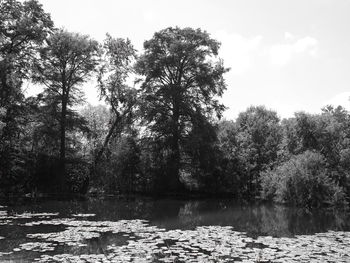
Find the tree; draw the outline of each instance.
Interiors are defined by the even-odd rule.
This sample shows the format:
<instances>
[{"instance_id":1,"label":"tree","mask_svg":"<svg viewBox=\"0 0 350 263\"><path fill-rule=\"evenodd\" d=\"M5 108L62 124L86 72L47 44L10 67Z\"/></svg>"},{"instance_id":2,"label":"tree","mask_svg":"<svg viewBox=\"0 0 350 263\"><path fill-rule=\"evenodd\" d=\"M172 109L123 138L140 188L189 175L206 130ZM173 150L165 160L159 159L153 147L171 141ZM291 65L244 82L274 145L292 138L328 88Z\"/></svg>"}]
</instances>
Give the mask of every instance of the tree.
<instances>
[{"instance_id":1,"label":"tree","mask_svg":"<svg viewBox=\"0 0 350 263\"><path fill-rule=\"evenodd\" d=\"M295 113L295 117L284 121L283 123L284 137L282 145L283 152L287 159L294 155L300 154L308 150L312 151L316 151L322 154L325 158L328 169L332 171L331 179L343 187L344 187L349 195L350 191L350 178L349 174L350 168L349 164L350 160L350 135L349 114L344 108L340 107L335 108L328 106L323 108L321 114L309 114L302 112Z\"/></svg>"},{"instance_id":2,"label":"tree","mask_svg":"<svg viewBox=\"0 0 350 263\"><path fill-rule=\"evenodd\" d=\"M279 123L279 118L276 112L271 110L267 110L264 106L251 106L244 112L240 113L236 121L237 128L236 141L238 149L237 152L239 161L244 170L243 174L246 178L247 193L251 198L258 194L259 186L259 180L260 172L272 168L277 161L279 148L282 138L282 134L281 127Z\"/></svg>"},{"instance_id":3,"label":"tree","mask_svg":"<svg viewBox=\"0 0 350 263\"><path fill-rule=\"evenodd\" d=\"M38 49L51 31L53 27L53 23L50 18L50 15L44 12L41 5L36 0L26 1L23 3L13 0L4 0L0 2L0 78L1 92L0 101L1 105L14 103L14 99L18 99L23 95L20 89L23 79L28 77L28 73L31 68L31 64L36 54Z\"/></svg>"},{"instance_id":4,"label":"tree","mask_svg":"<svg viewBox=\"0 0 350 263\"><path fill-rule=\"evenodd\" d=\"M2 119L5 115L6 111L5 113L5 108L0 108L0 118ZM0 122L0 136L2 135L2 131L5 126L5 123L1 121Z\"/></svg>"},{"instance_id":5,"label":"tree","mask_svg":"<svg viewBox=\"0 0 350 263\"><path fill-rule=\"evenodd\" d=\"M222 170L221 174L224 179L222 185L225 189L226 192L230 192L237 197L243 197L242 195L246 194L246 189L247 187L245 177L243 173L245 167L240 157L240 153L241 149L238 142L239 138L238 133L238 127L237 123L233 121L224 120L219 122L217 135L218 137L218 142L221 153L221 158L220 158Z\"/></svg>"},{"instance_id":6,"label":"tree","mask_svg":"<svg viewBox=\"0 0 350 263\"><path fill-rule=\"evenodd\" d=\"M86 135L86 141L84 141L83 155L88 157L90 164L94 162L96 150L100 149L102 146L109 129L110 113L106 106L103 105L93 106L89 104L83 108L80 112L81 116L87 121L88 131L85 135Z\"/></svg>"},{"instance_id":7,"label":"tree","mask_svg":"<svg viewBox=\"0 0 350 263\"><path fill-rule=\"evenodd\" d=\"M36 0L28 1L23 3L13 0L5 0L0 2L0 93L0 107L6 112L7 122L18 116L19 105L24 99L22 88L22 83L24 79L28 78L28 73L31 69L31 65L37 53L38 49L51 31L53 27L53 23L50 18L50 15L44 12L41 5ZM8 132L13 134L13 131Z\"/></svg>"},{"instance_id":8,"label":"tree","mask_svg":"<svg viewBox=\"0 0 350 263\"><path fill-rule=\"evenodd\" d=\"M23 81L28 78L33 61L37 55L37 51L43 43L53 28L53 23L50 18L50 15L44 12L41 5L35 0L21 2L13 0L2 0L0 3L0 161L1 165L0 170L1 189L3 186L6 191L10 191L11 185L17 184L13 182L14 178L24 178L23 173L29 171L24 167L25 161L25 153L26 148L22 139L25 130L26 120L28 106L25 100L22 88Z\"/></svg>"},{"instance_id":9,"label":"tree","mask_svg":"<svg viewBox=\"0 0 350 263\"><path fill-rule=\"evenodd\" d=\"M45 85L45 89L42 95L47 102L52 105L57 105L53 111L58 114L60 146L59 155L62 177L61 186L64 187L66 150L66 130L69 125L75 125L69 121L74 122L74 118L75 112L70 109L75 105L82 101L83 95L80 87L93 73L98 65L100 52L98 42L93 40L87 36L69 32L61 29L57 31L48 38L47 45L40 50L40 59L36 65L36 73L33 78L37 82Z\"/></svg>"},{"instance_id":10,"label":"tree","mask_svg":"<svg viewBox=\"0 0 350 263\"><path fill-rule=\"evenodd\" d=\"M194 121L202 118L207 121L215 114L220 117L225 107L215 98L222 95L226 87L223 77L224 73L228 71L223 65L223 61L216 58L220 45L216 40L212 39L208 33L199 29L186 28L182 29L169 27L154 34L153 38L144 43L145 52L140 58L137 64L137 72L144 77L141 89L141 99L144 103L141 107L141 111L153 134L165 143L165 147L170 150L168 162L168 172L169 178L164 180L172 191L182 188L179 176L179 172L181 168L181 144L188 133L192 129Z\"/></svg>"},{"instance_id":11,"label":"tree","mask_svg":"<svg viewBox=\"0 0 350 263\"><path fill-rule=\"evenodd\" d=\"M133 72L133 63L136 57L136 52L129 39L125 40L121 38L114 39L108 33L103 45L103 59L98 72L98 88L100 93L100 97L105 100L105 101L110 108L110 127L102 145L96 155L94 162L94 166L96 166L106 149L111 139L121 133L125 127L131 125L134 120L134 115L137 99L137 90L127 85L127 80Z\"/></svg>"}]
</instances>

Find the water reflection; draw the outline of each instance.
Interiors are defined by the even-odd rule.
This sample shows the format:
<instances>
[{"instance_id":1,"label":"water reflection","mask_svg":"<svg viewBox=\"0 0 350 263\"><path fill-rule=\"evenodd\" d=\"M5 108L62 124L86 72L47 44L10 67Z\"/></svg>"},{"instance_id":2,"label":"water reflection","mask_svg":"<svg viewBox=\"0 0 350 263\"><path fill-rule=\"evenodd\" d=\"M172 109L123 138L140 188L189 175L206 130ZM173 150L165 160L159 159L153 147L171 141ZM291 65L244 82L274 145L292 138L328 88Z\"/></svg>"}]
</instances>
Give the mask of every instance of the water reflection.
<instances>
[{"instance_id":1,"label":"water reflection","mask_svg":"<svg viewBox=\"0 0 350 263\"><path fill-rule=\"evenodd\" d=\"M248 235L255 237L261 235L269 235L279 237L288 237L303 234L313 234L319 232L324 232L329 230L346 231L350 229L349 218L349 214L340 211L326 210L327 209L311 211L295 208L273 205L242 205L229 201L217 202L214 200L204 201L189 201L184 203L180 206L176 217L164 219L162 218L155 219L154 223L168 229L172 228L191 229L203 225L210 225L233 226L235 230L242 232L247 232Z\"/></svg>"},{"instance_id":2,"label":"water reflection","mask_svg":"<svg viewBox=\"0 0 350 263\"><path fill-rule=\"evenodd\" d=\"M327 210L317 210L311 211L269 204L240 204L231 200L219 200L215 199L201 200L134 198L121 198L66 200L39 199L1 204L7 207L0 207L0 260L9 260L13 262L30 262L35 259L46 263L50 258L54 261L67 262L64 255L75 256L77 261L71 262L80 262L80 256L89 256L91 262L96 262L98 257L107 255L118 262L124 262L122 257L152 257L146 262L152 262L153 257L160 258L178 253L176 257L186 256L181 263L191 259L199 260L199 257L220 257L256 259L256 248L269 258L280 257L280 253L293 252L293 246L307 253L319 253L319 248L326 246L330 248L337 247L336 254L350 244L350 232L326 232L330 230L350 231L350 216L346 212ZM329 250L324 256L332 259L334 251ZM297 237L290 240L281 237ZM278 249L282 245L285 251ZM141 249L144 254L138 254ZM343 257L337 254L340 260ZM319 235L314 233L327 233ZM212 246L218 246L215 250Z\"/></svg>"},{"instance_id":3,"label":"water reflection","mask_svg":"<svg viewBox=\"0 0 350 263\"><path fill-rule=\"evenodd\" d=\"M115 221L123 219L144 219L149 220L151 224L167 229L193 229L198 226L209 225L232 226L236 231L245 232L250 236L254 237L262 235L269 235L279 237L289 237L302 234L311 234L330 230L345 231L350 230L350 215L345 212L322 209L311 211L301 209L268 204L253 205L239 204L231 200L191 200L135 198L123 198L71 200L38 200L34 202L24 202L20 204L11 204L7 209L9 215L28 213L59 213L59 217L69 217L73 214L95 214L95 218L86 218L86 220L104 220ZM36 229L23 229L15 225L5 225L0 226L0 235L9 238L24 238L27 232Z\"/></svg>"}]
</instances>

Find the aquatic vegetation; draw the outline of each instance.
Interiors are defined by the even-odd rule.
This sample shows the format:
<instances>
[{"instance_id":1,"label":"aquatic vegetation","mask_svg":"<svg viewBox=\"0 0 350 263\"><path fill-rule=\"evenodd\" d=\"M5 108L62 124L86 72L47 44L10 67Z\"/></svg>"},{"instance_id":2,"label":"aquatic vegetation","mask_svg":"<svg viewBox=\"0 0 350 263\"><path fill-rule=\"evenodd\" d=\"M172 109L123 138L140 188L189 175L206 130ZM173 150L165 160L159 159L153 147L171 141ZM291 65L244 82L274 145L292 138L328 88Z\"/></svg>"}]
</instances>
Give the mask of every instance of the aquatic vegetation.
<instances>
[{"instance_id":1,"label":"aquatic vegetation","mask_svg":"<svg viewBox=\"0 0 350 263\"><path fill-rule=\"evenodd\" d=\"M50 241L59 243L64 244L70 246L78 246L85 245L81 243L81 242L87 239L97 238L100 237L100 234L91 230L89 232L89 230L85 228L75 227L71 227L66 230L62 232L52 233L48 233L28 234L27 236L28 238L32 238L45 241Z\"/></svg>"},{"instance_id":2,"label":"aquatic vegetation","mask_svg":"<svg viewBox=\"0 0 350 263\"><path fill-rule=\"evenodd\" d=\"M14 214L14 215L9 217L9 218L14 219L20 219L18 218L26 219L35 218L33 217L42 218L48 218L53 216L57 216L60 214L58 213L33 213L25 212L27 213L18 214Z\"/></svg>"},{"instance_id":3,"label":"aquatic vegetation","mask_svg":"<svg viewBox=\"0 0 350 263\"><path fill-rule=\"evenodd\" d=\"M0 219L6 217L7 215L7 211L4 211L0 210Z\"/></svg>"},{"instance_id":4,"label":"aquatic vegetation","mask_svg":"<svg viewBox=\"0 0 350 263\"><path fill-rule=\"evenodd\" d=\"M1 258L1 257L10 255L14 252L10 251L8 252L0 252L0 260Z\"/></svg>"},{"instance_id":5,"label":"aquatic vegetation","mask_svg":"<svg viewBox=\"0 0 350 263\"><path fill-rule=\"evenodd\" d=\"M314 259L330 262L350 262L350 233L330 231L313 235L302 235L291 238L279 238L268 236L261 236L255 239L248 237L246 233L236 231L230 226L201 226L191 230L167 230L150 225L148 221L142 220L96 221L77 220L70 218L53 218L55 219L29 222L22 226L49 225L63 225L67 228L63 231L47 233L35 233L27 234L27 238L31 239L36 242L23 243L13 251L17 252L24 250L43 252L35 260L39 262L174 262L230 262L234 261L249 262L253 261L266 262L307 262ZM116 234L126 237L126 243L122 245L108 244L102 254L68 254L46 255L45 251L54 251L56 247L61 245L83 247L88 245L87 240L100 238L103 233Z\"/></svg>"},{"instance_id":6,"label":"aquatic vegetation","mask_svg":"<svg viewBox=\"0 0 350 263\"><path fill-rule=\"evenodd\" d=\"M10 220L1 220L0 218L0 225L8 225L12 223L12 221Z\"/></svg>"},{"instance_id":7,"label":"aquatic vegetation","mask_svg":"<svg viewBox=\"0 0 350 263\"><path fill-rule=\"evenodd\" d=\"M38 262L43 262L41 263L48 262L73 262L71 263L89 262L93 263L94 262L110 262L106 257L104 254L79 255L78 257L77 255L65 254L59 254L61 255L56 255L52 256L46 255L41 256L39 259L35 259L37 263Z\"/></svg>"},{"instance_id":8,"label":"aquatic vegetation","mask_svg":"<svg viewBox=\"0 0 350 263\"><path fill-rule=\"evenodd\" d=\"M0 226L3 225L7 225L11 223L11 220L8 219L8 216L7 211L1 210L0 210ZM0 206L0 209L2 209L6 207Z\"/></svg>"},{"instance_id":9,"label":"aquatic vegetation","mask_svg":"<svg viewBox=\"0 0 350 263\"><path fill-rule=\"evenodd\" d=\"M15 214L7 215L9 214L5 211L0 211L0 219L26 219L37 218L41 219L45 218L49 218L53 216L57 216L60 214L58 213L31 213L27 212L19 214Z\"/></svg>"},{"instance_id":10,"label":"aquatic vegetation","mask_svg":"<svg viewBox=\"0 0 350 263\"><path fill-rule=\"evenodd\" d=\"M97 214L91 214L93 213L89 214L72 214L73 217L93 217Z\"/></svg>"},{"instance_id":11,"label":"aquatic vegetation","mask_svg":"<svg viewBox=\"0 0 350 263\"><path fill-rule=\"evenodd\" d=\"M60 218L58 213L30 213L14 214L3 211L0 221L0 228L7 224L13 227L20 227L24 237L6 249L0 245L0 260L16 260L21 257L38 262L175 262L308 262L312 261L331 262L350 262L350 232L338 231L330 231L308 235L297 235L293 237L283 237L261 236L254 238L230 226L221 226L215 225L194 227L193 229L165 229L155 225L146 220L136 219L131 220L103 221L93 220L96 214L72 214L68 217ZM5 242L10 236L0 236L0 242Z\"/></svg>"},{"instance_id":12,"label":"aquatic vegetation","mask_svg":"<svg viewBox=\"0 0 350 263\"><path fill-rule=\"evenodd\" d=\"M17 251L23 250L32 251L43 252L48 251L52 251L55 249L56 245L52 243L44 242L28 242L30 243L25 243L20 245L18 248L15 248L12 250Z\"/></svg>"},{"instance_id":13,"label":"aquatic vegetation","mask_svg":"<svg viewBox=\"0 0 350 263\"><path fill-rule=\"evenodd\" d=\"M179 230L147 232L148 236L144 232L134 233L140 237L134 240L129 240L127 244L122 246L110 245L104 254L78 255L73 256L65 254L52 256L46 255L42 255L37 262L81 262L82 258L86 262L180 262L230 262L235 261L250 262L254 261L263 262L309 262L313 260L325 262L349 262L350 258L349 252L350 237L350 233L346 232L331 232L317 234L313 236L298 236L295 238L274 238L269 236L256 239L249 238L244 233L236 232L229 227L209 226L211 227L199 227L194 230Z\"/></svg>"}]
</instances>

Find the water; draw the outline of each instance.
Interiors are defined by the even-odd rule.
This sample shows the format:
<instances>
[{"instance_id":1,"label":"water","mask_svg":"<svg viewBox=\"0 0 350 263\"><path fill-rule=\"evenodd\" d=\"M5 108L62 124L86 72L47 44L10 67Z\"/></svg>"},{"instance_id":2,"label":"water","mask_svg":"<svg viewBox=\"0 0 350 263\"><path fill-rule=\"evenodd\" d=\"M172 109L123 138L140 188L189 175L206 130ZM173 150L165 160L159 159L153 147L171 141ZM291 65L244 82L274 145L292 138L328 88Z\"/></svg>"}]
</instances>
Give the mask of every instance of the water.
<instances>
[{"instance_id":1,"label":"water","mask_svg":"<svg viewBox=\"0 0 350 263\"><path fill-rule=\"evenodd\" d=\"M7 262L101 262L191 262L281 262L285 259L289 262L308 262L312 260L331 262L350 262L350 215L345 212L329 210L320 210L308 211L300 209L274 205L242 205L230 200L189 200L137 198L112 198L102 200L96 199L74 200L23 200L19 203L6 204L0 202L0 241L0 262Z\"/></svg>"}]
</instances>

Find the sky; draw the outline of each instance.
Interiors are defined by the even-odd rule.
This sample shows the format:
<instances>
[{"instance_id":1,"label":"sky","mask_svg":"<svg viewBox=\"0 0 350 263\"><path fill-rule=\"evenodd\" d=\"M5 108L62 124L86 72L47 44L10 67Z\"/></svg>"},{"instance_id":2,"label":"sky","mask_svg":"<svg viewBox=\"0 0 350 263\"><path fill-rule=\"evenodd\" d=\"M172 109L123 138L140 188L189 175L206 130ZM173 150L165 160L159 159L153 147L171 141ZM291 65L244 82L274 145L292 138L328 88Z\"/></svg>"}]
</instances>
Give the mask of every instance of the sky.
<instances>
[{"instance_id":1,"label":"sky","mask_svg":"<svg viewBox=\"0 0 350 263\"><path fill-rule=\"evenodd\" d=\"M142 52L143 42L151 38L155 32L170 26L200 28L222 43L219 55L224 61L225 66L232 69L224 76L228 87L221 100L229 108L224 115L226 119L235 119L237 115L251 105L264 105L269 109L276 110L281 118L292 117L294 112L299 111L318 113L322 107L328 104L342 105L350 109L350 0L197 0L59 0L39 0L43 5L45 11L50 13L57 27L63 27L70 31L87 34L99 41L104 39L107 32L114 37L129 38L138 51ZM90 81L84 87L88 103L99 104L96 89Z\"/></svg>"}]
</instances>

